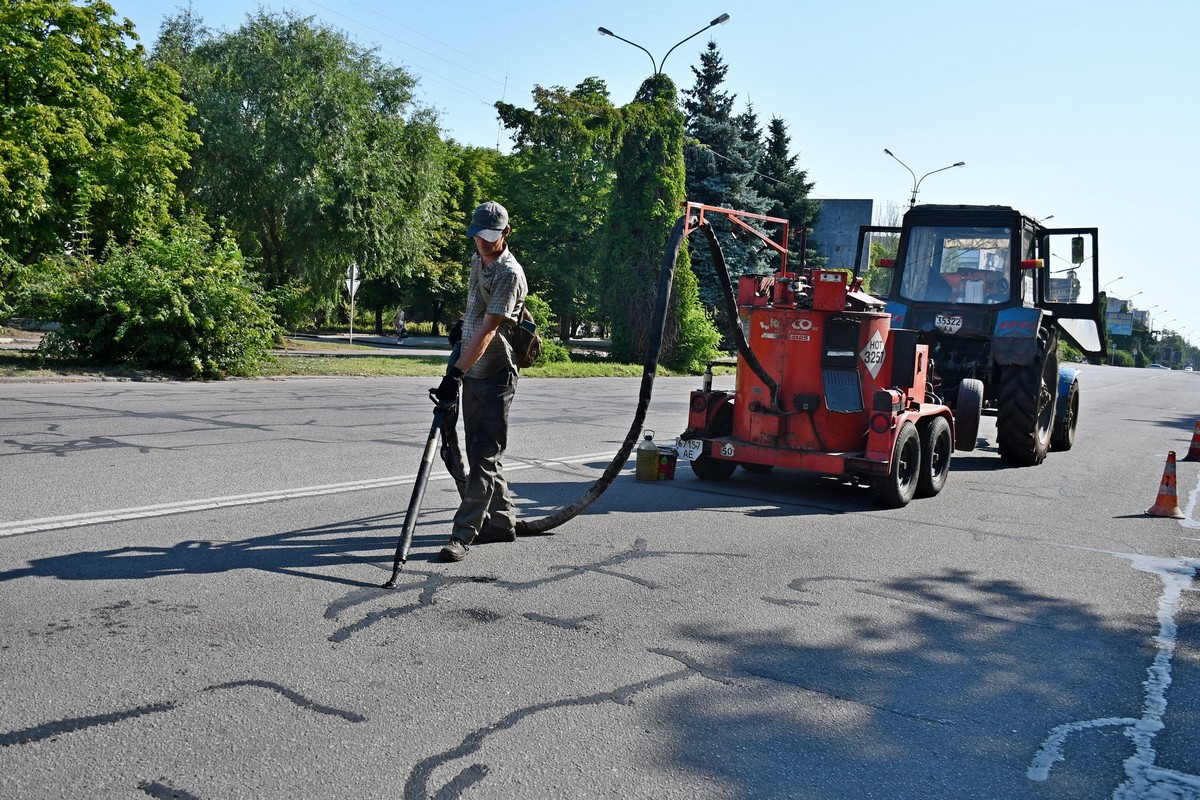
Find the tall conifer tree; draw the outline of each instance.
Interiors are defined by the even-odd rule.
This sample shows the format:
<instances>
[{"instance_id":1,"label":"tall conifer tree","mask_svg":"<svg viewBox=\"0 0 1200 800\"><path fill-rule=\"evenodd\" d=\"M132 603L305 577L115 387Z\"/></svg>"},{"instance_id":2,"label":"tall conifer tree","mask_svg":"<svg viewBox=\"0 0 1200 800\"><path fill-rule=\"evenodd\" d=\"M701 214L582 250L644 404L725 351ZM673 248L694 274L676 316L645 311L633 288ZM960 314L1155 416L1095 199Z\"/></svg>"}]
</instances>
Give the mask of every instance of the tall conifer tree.
<instances>
[{"instance_id":1,"label":"tall conifer tree","mask_svg":"<svg viewBox=\"0 0 1200 800\"><path fill-rule=\"evenodd\" d=\"M666 241L674 223L681 215L684 198L683 118L677 106L675 85L666 75L658 74L644 81L632 103L622 109L622 136L615 163L616 179L602 243L596 254L600 265L602 300L611 328L613 358L623 361L644 361L654 313L655 293ZM676 369L698 370L714 352L719 336L700 306L696 281L684 248L676 265L670 308L660 354L661 362Z\"/></svg>"},{"instance_id":2,"label":"tall conifer tree","mask_svg":"<svg viewBox=\"0 0 1200 800\"><path fill-rule=\"evenodd\" d=\"M796 168L797 156L790 154L790 139L785 121L774 116L769 124L764 151L754 182L755 188L769 203L765 212L768 216L780 217L789 220L791 232L788 257L789 269L798 270L801 265L799 248L804 226L812 227L820 203L809 198L809 193L815 184L808 181L806 171ZM814 262L813 242L809 239L807 261L809 267L821 265Z\"/></svg>"},{"instance_id":3,"label":"tall conifer tree","mask_svg":"<svg viewBox=\"0 0 1200 800\"><path fill-rule=\"evenodd\" d=\"M701 56L701 68L691 68L696 80L692 89L683 91L687 138L684 153L687 176L687 200L754 213L764 213L768 203L754 188L753 180L762 146L755 129L757 125L752 109L736 117L733 112L735 97L721 90L728 69L715 43L710 41ZM733 238L730 223L715 217L712 221L731 275L768 272L766 250L759 242ZM697 240L692 243L692 258L700 285L700 297L706 305L719 308L722 302L722 292L714 272L707 244Z\"/></svg>"}]
</instances>

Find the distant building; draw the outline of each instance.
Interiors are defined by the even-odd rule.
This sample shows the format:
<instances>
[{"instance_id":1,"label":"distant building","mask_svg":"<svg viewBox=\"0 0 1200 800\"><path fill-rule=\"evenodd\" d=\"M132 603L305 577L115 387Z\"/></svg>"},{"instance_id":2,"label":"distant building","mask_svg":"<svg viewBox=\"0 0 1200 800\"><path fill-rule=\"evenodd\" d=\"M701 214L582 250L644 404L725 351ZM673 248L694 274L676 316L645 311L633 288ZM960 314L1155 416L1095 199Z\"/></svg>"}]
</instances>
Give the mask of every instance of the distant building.
<instances>
[{"instance_id":1,"label":"distant building","mask_svg":"<svg viewBox=\"0 0 1200 800\"><path fill-rule=\"evenodd\" d=\"M858 243L859 227L872 224L873 200L839 199L824 199L811 231L811 238L818 253L828 259L827 267L831 269L854 269L854 260Z\"/></svg>"}]
</instances>

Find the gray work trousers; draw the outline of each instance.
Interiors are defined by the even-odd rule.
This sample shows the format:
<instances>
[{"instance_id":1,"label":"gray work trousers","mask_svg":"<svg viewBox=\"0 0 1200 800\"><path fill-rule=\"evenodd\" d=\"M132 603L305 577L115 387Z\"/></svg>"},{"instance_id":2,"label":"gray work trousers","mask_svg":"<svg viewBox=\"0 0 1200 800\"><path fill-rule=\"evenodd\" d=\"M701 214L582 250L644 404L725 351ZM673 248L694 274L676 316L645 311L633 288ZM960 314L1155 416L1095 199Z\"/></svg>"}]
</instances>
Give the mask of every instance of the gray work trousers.
<instances>
[{"instance_id":1,"label":"gray work trousers","mask_svg":"<svg viewBox=\"0 0 1200 800\"><path fill-rule=\"evenodd\" d=\"M464 378L461 397L465 434L465 446L469 471L466 488L459 509L454 517L452 537L469 545L486 523L506 531L515 528L516 515L501 462L507 443L509 409L515 393L517 376L515 372L504 370L485 379Z\"/></svg>"}]
</instances>

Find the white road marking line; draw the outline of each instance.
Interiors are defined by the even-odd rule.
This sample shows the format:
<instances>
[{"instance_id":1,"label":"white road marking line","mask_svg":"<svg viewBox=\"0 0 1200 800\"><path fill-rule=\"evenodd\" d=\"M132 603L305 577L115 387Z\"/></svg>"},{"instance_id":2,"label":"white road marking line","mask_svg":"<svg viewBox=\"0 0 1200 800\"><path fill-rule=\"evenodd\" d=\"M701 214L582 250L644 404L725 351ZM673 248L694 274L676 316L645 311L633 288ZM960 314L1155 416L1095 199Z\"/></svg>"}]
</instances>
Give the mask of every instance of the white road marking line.
<instances>
[{"instance_id":1,"label":"white road marking line","mask_svg":"<svg viewBox=\"0 0 1200 800\"><path fill-rule=\"evenodd\" d=\"M1153 740L1164 727L1163 719L1167 710L1167 689L1172 681L1171 664L1176 647L1177 627L1175 620L1182 606L1182 593L1190 591L1200 565L1200 561L1181 558L1165 558L1136 554L1112 553L1128 560L1135 569L1157 575L1163 581L1163 590L1158 601L1157 616L1160 630L1154 639L1157 652L1144 681L1144 704L1141 718L1104 718L1068 723L1054 727L1027 768L1027 778L1045 782L1054 763L1065 760L1062 749L1066 739L1071 733L1106 726L1122 726L1126 736L1135 743L1135 753L1123 762L1127 780L1114 790L1112 797L1116 800L1152 797L1200 798L1200 777L1156 766Z\"/></svg>"},{"instance_id":2,"label":"white road marking line","mask_svg":"<svg viewBox=\"0 0 1200 800\"><path fill-rule=\"evenodd\" d=\"M0 524L0 537L81 527L105 523L179 514L208 510L399 486L414 483L416 474L297 488L137 507L12 522ZM615 456L615 452L582 454L568 458L540 460L534 459L519 460L511 459L505 463L505 473L563 464L576 464L598 459L609 461ZM442 470L430 474L430 480L442 480L450 477L446 471Z\"/></svg>"},{"instance_id":3,"label":"white road marking line","mask_svg":"<svg viewBox=\"0 0 1200 800\"><path fill-rule=\"evenodd\" d=\"M1184 510L1185 518L1179 523L1185 527L1194 528L1200 528L1200 520L1197 519L1198 503L1200 500L1200 478L1198 478L1196 487L1191 490L1188 494L1188 501Z\"/></svg>"}]
</instances>

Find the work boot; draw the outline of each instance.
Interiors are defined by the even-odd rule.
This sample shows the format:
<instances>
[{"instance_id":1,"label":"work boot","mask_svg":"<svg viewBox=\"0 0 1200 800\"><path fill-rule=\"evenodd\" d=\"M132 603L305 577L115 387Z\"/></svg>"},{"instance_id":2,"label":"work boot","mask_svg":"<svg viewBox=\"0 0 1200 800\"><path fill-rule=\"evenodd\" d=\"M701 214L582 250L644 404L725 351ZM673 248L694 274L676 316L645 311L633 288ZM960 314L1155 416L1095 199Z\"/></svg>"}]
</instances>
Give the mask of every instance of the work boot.
<instances>
[{"instance_id":1,"label":"work boot","mask_svg":"<svg viewBox=\"0 0 1200 800\"><path fill-rule=\"evenodd\" d=\"M451 538L440 552L440 559L444 562L458 562L463 560L468 554L469 550L469 546L457 539Z\"/></svg>"},{"instance_id":2,"label":"work boot","mask_svg":"<svg viewBox=\"0 0 1200 800\"><path fill-rule=\"evenodd\" d=\"M481 544L486 543L493 543L512 542L516 540L516 536L515 529L506 529L494 526L489 523L482 528L475 538L473 543Z\"/></svg>"}]
</instances>

